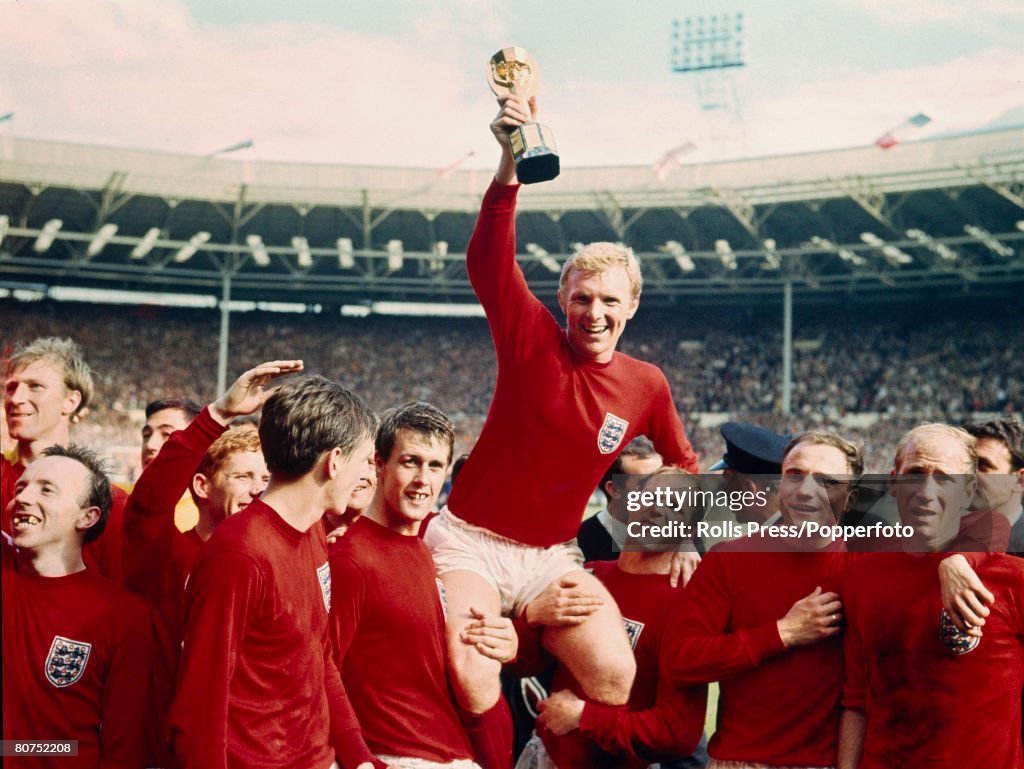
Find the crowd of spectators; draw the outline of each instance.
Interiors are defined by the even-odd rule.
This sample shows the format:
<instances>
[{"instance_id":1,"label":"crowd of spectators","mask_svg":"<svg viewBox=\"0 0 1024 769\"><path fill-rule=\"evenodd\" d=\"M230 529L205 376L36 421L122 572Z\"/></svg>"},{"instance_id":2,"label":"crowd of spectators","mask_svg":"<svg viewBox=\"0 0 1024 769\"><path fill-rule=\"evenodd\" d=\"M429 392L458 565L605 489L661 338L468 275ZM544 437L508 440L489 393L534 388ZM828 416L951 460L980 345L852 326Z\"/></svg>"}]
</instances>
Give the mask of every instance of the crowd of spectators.
<instances>
[{"instance_id":1,"label":"crowd of spectators","mask_svg":"<svg viewBox=\"0 0 1024 769\"><path fill-rule=\"evenodd\" d=\"M695 448L708 465L724 448L716 426L698 415L721 414L791 433L815 427L832 428L864 443L869 472L885 472L898 436L925 419L956 423L974 412L1024 412L1024 326L980 311L948 313L926 321L866 312L854 323L849 315L818 315L795 322L791 414L782 415L782 324L742 316L715 318L648 311L635 317L620 346L621 351L656 364L664 371ZM451 415L458 425L457 454L469 450L479 432L493 391L496 367L491 338L484 319L405 318L374 315L364 319L323 314L236 313L231 320L229 378L262 360L303 358L307 369L344 382L378 410L413 399L430 401ZM5 299L0 304L4 319L3 348L44 335L69 336L81 344L95 373L99 398L76 434L92 445L137 447L141 411L150 399L177 394L206 403L215 396L220 316L216 311L43 302L28 303ZM879 420L858 426L850 415L879 414ZM125 465L120 474L131 478L135 469Z\"/></svg>"}]
</instances>

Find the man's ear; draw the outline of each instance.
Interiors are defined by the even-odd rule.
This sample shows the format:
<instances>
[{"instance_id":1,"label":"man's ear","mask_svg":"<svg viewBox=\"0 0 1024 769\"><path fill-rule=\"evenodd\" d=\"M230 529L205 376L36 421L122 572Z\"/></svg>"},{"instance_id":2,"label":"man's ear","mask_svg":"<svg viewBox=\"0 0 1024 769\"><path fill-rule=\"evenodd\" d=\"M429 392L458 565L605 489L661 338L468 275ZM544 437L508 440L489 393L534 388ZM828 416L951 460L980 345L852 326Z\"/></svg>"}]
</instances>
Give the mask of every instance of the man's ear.
<instances>
[{"instance_id":1,"label":"man's ear","mask_svg":"<svg viewBox=\"0 0 1024 769\"><path fill-rule=\"evenodd\" d=\"M860 490L859 487L855 487L848 495L847 503L841 513L844 514L853 508L854 505L859 497Z\"/></svg>"},{"instance_id":2,"label":"man's ear","mask_svg":"<svg viewBox=\"0 0 1024 769\"><path fill-rule=\"evenodd\" d=\"M889 477L888 492L890 496L896 497L896 490L897 476L894 468L890 472Z\"/></svg>"},{"instance_id":3,"label":"man's ear","mask_svg":"<svg viewBox=\"0 0 1024 769\"><path fill-rule=\"evenodd\" d=\"M209 500L210 480L204 473L195 473L192 480L192 488L196 496L201 499L205 500Z\"/></svg>"},{"instance_id":4,"label":"man's ear","mask_svg":"<svg viewBox=\"0 0 1024 769\"><path fill-rule=\"evenodd\" d=\"M560 289L557 294L558 303L563 315L567 315L566 308L566 298L564 295L562 290Z\"/></svg>"},{"instance_id":5,"label":"man's ear","mask_svg":"<svg viewBox=\"0 0 1024 769\"><path fill-rule=\"evenodd\" d=\"M82 393L77 390L69 390L61 407L61 415L67 417L71 417L82 402Z\"/></svg>"},{"instance_id":6,"label":"man's ear","mask_svg":"<svg viewBox=\"0 0 1024 769\"><path fill-rule=\"evenodd\" d=\"M613 480L609 479L604 485L603 490L609 499L612 498L616 498L619 496L616 492L615 484Z\"/></svg>"},{"instance_id":7,"label":"man's ear","mask_svg":"<svg viewBox=\"0 0 1024 769\"><path fill-rule=\"evenodd\" d=\"M100 518L100 508L96 506L90 506L80 510L76 523L76 529L84 532L91 528L99 522Z\"/></svg>"},{"instance_id":8,"label":"man's ear","mask_svg":"<svg viewBox=\"0 0 1024 769\"><path fill-rule=\"evenodd\" d=\"M627 319L632 319L637 311L639 306L639 296L632 299L630 307L627 313Z\"/></svg>"}]
</instances>

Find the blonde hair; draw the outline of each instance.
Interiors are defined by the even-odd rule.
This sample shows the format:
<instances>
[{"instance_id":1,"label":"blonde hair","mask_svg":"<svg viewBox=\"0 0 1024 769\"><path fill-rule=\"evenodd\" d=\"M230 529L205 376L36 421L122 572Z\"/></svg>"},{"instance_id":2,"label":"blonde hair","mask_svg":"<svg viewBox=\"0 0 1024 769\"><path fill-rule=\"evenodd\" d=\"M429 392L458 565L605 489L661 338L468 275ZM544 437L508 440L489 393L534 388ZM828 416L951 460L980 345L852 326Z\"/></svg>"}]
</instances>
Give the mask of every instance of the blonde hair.
<instances>
[{"instance_id":1,"label":"blonde hair","mask_svg":"<svg viewBox=\"0 0 1024 769\"><path fill-rule=\"evenodd\" d=\"M975 438L963 429L940 423L927 423L914 428L904 435L897 447L894 463L895 468L899 467L906 452L912 447L916 447L929 439L940 438L951 438L961 444L964 449L968 466L968 474L973 475L977 472L977 442Z\"/></svg>"},{"instance_id":2,"label":"blonde hair","mask_svg":"<svg viewBox=\"0 0 1024 769\"><path fill-rule=\"evenodd\" d=\"M570 273L577 270L587 277L603 273L616 266L621 267L625 270L629 279L632 300L638 300L641 294L643 282L640 265L631 248L613 242L594 242L576 251L563 265L559 283L559 293L564 293Z\"/></svg>"}]
</instances>

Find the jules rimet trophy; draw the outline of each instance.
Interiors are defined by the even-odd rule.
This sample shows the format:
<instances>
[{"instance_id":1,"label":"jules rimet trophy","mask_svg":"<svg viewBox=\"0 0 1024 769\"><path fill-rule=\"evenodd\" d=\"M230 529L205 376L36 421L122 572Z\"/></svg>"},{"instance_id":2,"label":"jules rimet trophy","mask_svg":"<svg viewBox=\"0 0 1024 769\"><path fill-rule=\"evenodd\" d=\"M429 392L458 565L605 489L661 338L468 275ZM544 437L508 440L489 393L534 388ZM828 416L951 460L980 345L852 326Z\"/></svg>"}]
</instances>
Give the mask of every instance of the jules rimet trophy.
<instances>
[{"instance_id":1,"label":"jules rimet trophy","mask_svg":"<svg viewBox=\"0 0 1024 769\"><path fill-rule=\"evenodd\" d=\"M551 129L536 122L530 122L509 131L509 141L516 164L518 181L527 184L551 180L558 176L560 169L559 158ZM501 49L490 59L487 72L489 85L496 96L511 94L519 96L525 101L535 94L538 83L538 71L536 62L524 48L513 46Z\"/></svg>"}]
</instances>

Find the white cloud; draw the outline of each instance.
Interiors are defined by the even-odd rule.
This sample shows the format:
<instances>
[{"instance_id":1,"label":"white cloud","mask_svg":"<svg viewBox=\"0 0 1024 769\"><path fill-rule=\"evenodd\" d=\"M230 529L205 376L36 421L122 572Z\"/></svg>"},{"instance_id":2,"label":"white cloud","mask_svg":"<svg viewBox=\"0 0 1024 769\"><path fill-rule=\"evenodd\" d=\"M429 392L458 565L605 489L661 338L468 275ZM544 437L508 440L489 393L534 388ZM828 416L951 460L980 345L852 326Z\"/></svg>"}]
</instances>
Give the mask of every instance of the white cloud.
<instances>
[{"instance_id":1,"label":"white cloud","mask_svg":"<svg viewBox=\"0 0 1024 769\"><path fill-rule=\"evenodd\" d=\"M360 33L337 26L308 22L220 25L199 23L180 0L141 0L0 2L0 29L18 29L0 49L0 113L15 110L15 135L149 148L204 154L247 138L255 141L248 158L444 167L474 149L473 165L489 167L498 154L486 126L495 109L483 76L486 60L506 39L507 29L489 2L460 0L455 7L429 3L389 36ZM861 71L836 79L806 82L785 93L753 94L744 105L749 151L758 154L864 144L919 110L935 120L923 133L977 128L1023 102L1024 53L994 50L932 66L868 73ZM691 159L707 158L706 116L677 78L624 71L633 84L610 84L589 76L587 48L569 46L547 71L577 73L572 80L547 81L541 92L541 120L553 128L565 165L652 163L670 148L691 140L703 146ZM960 6L941 0L932 14L958 14ZM1007 1L988 0L988 6L1010 13ZM920 3L911 3L907 13L928 13ZM871 6L873 0L846 0Z\"/></svg>"},{"instance_id":2,"label":"white cloud","mask_svg":"<svg viewBox=\"0 0 1024 769\"><path fill-rule=\"evenodd\" d=\"M889 0L844 0L849 4L887 23L900 26L916 26L922 24L941 24L958 28L964 31L999 39L1021 34L1021 26L1024 22L1024 4L1016 0L974 0L967 2L960 0L903 0L896 2Z\"/></svg>"}]
</instances>

